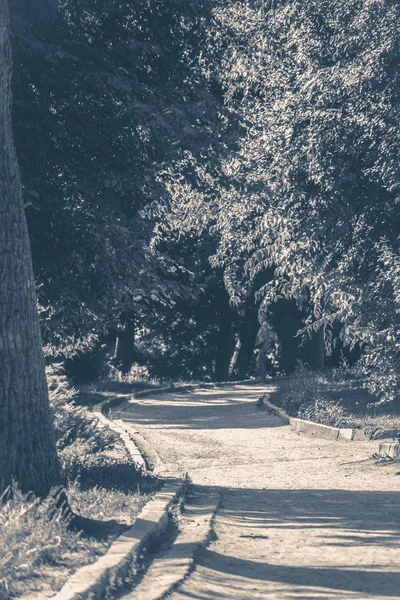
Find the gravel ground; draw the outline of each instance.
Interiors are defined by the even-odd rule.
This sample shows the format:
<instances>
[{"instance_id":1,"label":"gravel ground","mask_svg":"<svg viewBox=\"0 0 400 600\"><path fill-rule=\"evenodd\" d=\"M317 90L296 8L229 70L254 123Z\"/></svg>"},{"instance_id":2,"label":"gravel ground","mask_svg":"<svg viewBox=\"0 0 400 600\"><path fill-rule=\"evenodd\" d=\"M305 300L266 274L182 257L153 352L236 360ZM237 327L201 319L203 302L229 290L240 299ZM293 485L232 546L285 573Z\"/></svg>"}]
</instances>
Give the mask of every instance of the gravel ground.
<instances>
[{"instance_id":1,"label":"gravel ground","mask_svg":"<svg viewBox=\"0 0 400 600\"><path fill-rule=\"evenodd\" d=\"M184 394L166 394L131 402L119 416L133 424L158 453L168 473L188 473L195 484L208 490L219 489L223 499L215 521L212 541L190 578L171 596L172 600L334 598L399 598L400 586L400 479L397 465L377 465L370 457L377 449L377 442L352 442L324 440L296 434L275 416L256 407L256 402L267 386L237 385L228 388L197 390ZM272 384L267 390L273 395Z\"/></svg>"}]
</instances>

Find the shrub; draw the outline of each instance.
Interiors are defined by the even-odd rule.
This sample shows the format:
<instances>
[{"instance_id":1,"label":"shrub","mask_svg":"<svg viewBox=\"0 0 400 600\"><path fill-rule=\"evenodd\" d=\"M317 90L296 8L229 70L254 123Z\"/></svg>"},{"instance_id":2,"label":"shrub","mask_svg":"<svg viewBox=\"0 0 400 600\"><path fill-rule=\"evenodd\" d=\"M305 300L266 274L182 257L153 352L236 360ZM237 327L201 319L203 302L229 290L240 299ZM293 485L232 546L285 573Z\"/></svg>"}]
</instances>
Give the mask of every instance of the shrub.
<instances>
[{"instance_id":1,"label":"shrub","mask_svg":"<svg viewBox=\"0 0 400 600\"><path fill-rule=\"evenodd\" d=\"M323 376L310 371L304 364L299 364L295 372L288 378L283 381L281 388L282 399L281 404L288 414L292 416L298 416L300 410L305 407L312 405L320 398L320 388L321 390L320 380Z\"/></svg>"},{"instance_id":2,"label":"shrub","mask_svg":"<svg viewBox=\"0 0 400 600\"><path fill-rule=\"evenodd\" d=\"M77 392L70 384L63 370L61 365L54 365L47 368L47 374L50 402L54 415L54 421L58 452L65 481L72 481L88 468L95 459L93 457L98 453L113 449L116 445L120 444L118 436L108 428L98 427L98 419L90 414L87 409L76 404Z\"/></svg>"},{"instance_id":3,"label":"shrub","mask_svg":"<svg viewBox=\"0 0 400 600\"><path fill-rule=\"evenodd\" d=\"M305 365L300 364L292 376L285 380L281 388L281 405L287 411L289 415L336 427L352 427L356 425L340 402L329 399L329 384L339 379L343 380L343 371L337 370L329 374L312 372Z\"/></svg>"}]
</instances>

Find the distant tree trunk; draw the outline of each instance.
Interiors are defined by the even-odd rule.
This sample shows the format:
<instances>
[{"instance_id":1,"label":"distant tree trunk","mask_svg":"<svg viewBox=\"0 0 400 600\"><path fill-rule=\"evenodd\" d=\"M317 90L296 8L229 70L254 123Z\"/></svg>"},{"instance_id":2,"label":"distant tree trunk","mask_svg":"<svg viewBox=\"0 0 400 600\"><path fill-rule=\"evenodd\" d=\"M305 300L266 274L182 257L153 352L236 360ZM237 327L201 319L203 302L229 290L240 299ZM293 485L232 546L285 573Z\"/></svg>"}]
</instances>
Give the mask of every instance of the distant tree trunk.
<instances>
[{"instance_id":1,"label":"distant tree trunk","mask_svg":"<svg viewBox=\"0 0 400 600\"><path fill-rule=\"evenodd\" d=\"M246 304L245 310L239 335L240 346L237 353L237 357L232 369L231 379L237 381L245 379L252 360L257 334L259 328L258 315L258 305L255 304L253 295L251 295Z\"/></svg>"},{"instance_id":2,"label":"distant tree trunk","mask_svg":"<svg viewBox=\"0 0 400 600\"><path fill-rule=\"evenodd\" d=\"M302 315L294 300L280 299L270 307L271 321L279 340L281 349L281 355L280 362L284 372L288 374L294 371L297 365L298 353L298 349L300 340L296 336L297 332L302 326Z\"/></svg>"},{"instance_id":3,"label":"distant tree trunk","mask_svg":"<svg viewBox=\"0 0 400 600\"><path fill-rule=\"evenodd\" d=\"M232 353L233 338L231 310L229 306L229 298L227 298L227 306L219 312L219 338L216 356L215 371L214 377L216 381L227 381L229 378L229 370Z\"/></svg>"},{"instance_id":4,"label":"distant tree trunk","mask_svg":"<svg viewBox=\"0 0 400 600\"><path fill-rule=\"evenodd\" d=\"M232 361L233 363L231 371L231 379L236 381L245 379L253 358L257 335L260 325L258 319L258 315L260 304L259 300L256 303L255 293L274 277L274 267L268 267L267 269L259 273L254 280L245 304L244 313L239 335L239 343L237 349L235 350L236 360Z\"/></svg>"},{"instance_id":5,"label":"distant tree trunk","mask_svg":"<svg viewBox=\"0 0 400 600\"><path fill-rule=\"evenodd\" d=\"M307 346L307 361L310 368L314 371L318 371L323 369L325 365L325 348L324 329L322 326L318 331L313 333L311 340L308 341Z\"/></svg>"},{"instance_id":6,"label":"distant tree trunk","mask_svg":"<svg viewBox=\"0 0 400 600\"><path fill-rule=\"evenodd\" d=\"M118 330L113 361L116 364L123 374L128 374L134 362L135 356L135 324L134 313L130 311L122 314L121 323Z\"/></svg>"},{"instance_id":7,"label":"distant tree trunk","mask_svg":"<svg viewBox=\"0 0 400 600\"><path fill-rule=\"evenodd\" d=\"M24 492L31 491L41 496L46 495L52 486L59 484L60 476L47 388L29 240L23 205L19 170L14 145L11 122L10 102L11 58L7 0L0 0L0 224L0 378L0 484L4 489L14 478Z\"/></svg>"}]
</instances>

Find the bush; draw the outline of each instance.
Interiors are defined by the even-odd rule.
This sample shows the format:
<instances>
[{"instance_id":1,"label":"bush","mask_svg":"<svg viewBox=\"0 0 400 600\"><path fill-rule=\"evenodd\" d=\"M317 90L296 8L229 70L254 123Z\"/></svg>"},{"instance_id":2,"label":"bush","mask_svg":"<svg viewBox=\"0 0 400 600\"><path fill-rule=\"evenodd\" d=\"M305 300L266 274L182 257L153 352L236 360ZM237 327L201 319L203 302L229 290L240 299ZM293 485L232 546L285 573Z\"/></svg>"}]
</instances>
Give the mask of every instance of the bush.
<instances>
[{"instance_id":1,"label":"bush","mask_svg":"<svg viewBox=\"0 0 400 600\"><path fill-rule=\"evenodd\" d=\"M314 404L320 397L320 392L321 388L320 381L322 376L313 372L303 364L299 364L295 372L288 378L283 381L281 388L282 397L281 402L282 407L290 416L297 416L301 410Z\"/></svg>"},{"instance_id":2,"label":"bush","mask_svg":"<svg viewBox=\"0 0 400 600\"><path fill-rule=\"evenodd\" d=\"M305 365L300 364L292 376L283 382L280 395L281 399L280 403L289 415L331 426L338 427L355 427L355 423L348 414L340 402L334 401L328 397L329 384L340 378L342 380L344 376L342 371L336 370L329 374L312 372Z\"/></svg>"},{"instance_id":3,"label":"bush","mask_svg":"<svg viewBox=\"0 0 400 600\"><path fill-rule=\"evenodd\" d=\"M335 427L342 428L350 428L355 426L354 422L347 414L344 408L338 403L327 400L318 400L318 399L308 406L303 406L299 408L298 415L300 418Z\"/></svg>"},{"instance_id":4,"label":"bush","mask_svg":"<svg viewBox=\"0 0 400 600\"><path fill-rule=\"evenodd\" d=\"M72 481L88 470L93 463L100 460L101 453L112 450L117 446L121 446L118 436L108 428L98 426L98 419L90 414L87 409L76 404L77 392L70 384L61 365L54 365L47 368L47 376L50 402L54 415L54 421L56 440L64 481ZM122 446L122 456L125 452Z\"/></svg>"}]
</instances>

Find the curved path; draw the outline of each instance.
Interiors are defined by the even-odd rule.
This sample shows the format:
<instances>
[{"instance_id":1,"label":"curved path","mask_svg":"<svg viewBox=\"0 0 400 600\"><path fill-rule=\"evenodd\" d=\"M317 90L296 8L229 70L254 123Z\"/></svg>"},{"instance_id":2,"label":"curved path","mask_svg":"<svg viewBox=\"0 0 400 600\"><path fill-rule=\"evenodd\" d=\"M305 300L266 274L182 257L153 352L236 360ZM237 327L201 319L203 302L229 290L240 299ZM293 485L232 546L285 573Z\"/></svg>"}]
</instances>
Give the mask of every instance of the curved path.
<instances>
[{"instance_id":1,"label":"curved path","mask_svg":"<svg viewBox=\"0 0 400 600\"><path fill-rule=\"evenodd\" d=\"M400 593L400 479L392 465L378 466L368 459L377 448L377 443L336 441L312 438L296 434L277 417L256 407L256 401L265 390L265 385L237 385L218 389L198 389L183 395L170 393L132 401L120 414L120 418L133 425L157 452L169 473L189 474L196 486L207 492L218 490L222 493L222 502L216 517L212 541L202 554L194 572L170 598L176 600L315 599L398 598ZM268 386L272 401L275 387Z\"/></svg>"}]
</instances>

